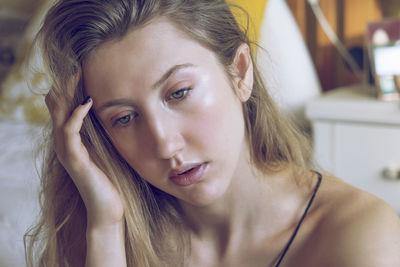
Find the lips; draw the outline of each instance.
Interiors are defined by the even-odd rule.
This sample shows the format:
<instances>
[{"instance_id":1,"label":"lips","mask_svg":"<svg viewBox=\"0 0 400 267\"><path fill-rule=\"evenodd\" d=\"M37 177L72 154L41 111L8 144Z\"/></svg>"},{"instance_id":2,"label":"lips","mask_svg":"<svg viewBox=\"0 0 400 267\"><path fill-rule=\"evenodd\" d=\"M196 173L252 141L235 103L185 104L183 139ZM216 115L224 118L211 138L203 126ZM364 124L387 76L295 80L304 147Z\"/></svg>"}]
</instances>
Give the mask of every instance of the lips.
<instances>
[{"instance_id":1,"label":"lips","mask_svg":"<svg viewBox=\"0 0 400 267\"><path fill-rule=\"evenodd\" d=\"M203 163L201 164L187 164L178 168L175 169L170 172L170 178L173 183L180 186L188 186L196 183L201 180L202 176L203 177L208 165L207 163Z\"/></svg>"}]
</instances>

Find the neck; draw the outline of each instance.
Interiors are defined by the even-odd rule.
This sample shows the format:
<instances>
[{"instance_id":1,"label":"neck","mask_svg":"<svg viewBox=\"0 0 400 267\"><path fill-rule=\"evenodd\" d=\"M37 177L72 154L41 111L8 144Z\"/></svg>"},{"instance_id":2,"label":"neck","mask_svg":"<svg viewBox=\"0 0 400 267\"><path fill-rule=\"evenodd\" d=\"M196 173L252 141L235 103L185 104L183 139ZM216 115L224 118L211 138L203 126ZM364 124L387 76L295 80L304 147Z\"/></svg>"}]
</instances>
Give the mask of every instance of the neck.
<instances>
[{"instance_id":1,"label":"neck","mask_svg":"<svg viewBox=\"0 0 400 267\"><path fill-rule=\"evenodd\" d=\"M203 242L212 243L221 250L234 249L238 245L243 244L244 240L253 240L268 236L272 236L281 225L283 211L293 208L290 204L286 210L285 205L281 200L285 198L286 192L281 188L287 188L286 184L291 183L290 175L290 171L285 171L278 174L268 175L263 174L257 170L251 163L248 157L239 160L239 164L225 193L217 200L210 205L199 207L191 205L187 203L181 203L187 227L194 238Z\"/></svg>"},{"instance_id":2,"label":"neck","mask_svg":"<svg viewBox=\"0 0 400 267\"><path fill-rule=\"evenodd\" d=\"M198 234L204 233L221 228L230 229L233 231L251 217L252 213L257 211L257 199L265 192L265 188L261 190L261 187L265 187L261 177L257 177L256 173L249 168L243 168L236 172L227 190L218 200L207 206L198 207L185 203L181 203L189 226Z\"/></svg>"},{"instance_id":3,"label":"neck","mask_svg":"<svg viewBox=\"0 0 400 267\"><path fill-rule=\"evenodd\" d=\"M205 265L212 266L211 262L223 262L242 257L251 257L251 251L255 252L259 251L263 258L272 258L279 254L292 233L308 202L310 193L314 187L314 182L310 177L311 173L299 167L282 166L281 171L269 174L263 173L257 170L249 159L249 153L241 153L238 165L227 188L222 195L209 204L202 206L197 206L181 201L185 229L189 235L194 262L206 259L211 259Z\"/></svg>"}]
</instances>

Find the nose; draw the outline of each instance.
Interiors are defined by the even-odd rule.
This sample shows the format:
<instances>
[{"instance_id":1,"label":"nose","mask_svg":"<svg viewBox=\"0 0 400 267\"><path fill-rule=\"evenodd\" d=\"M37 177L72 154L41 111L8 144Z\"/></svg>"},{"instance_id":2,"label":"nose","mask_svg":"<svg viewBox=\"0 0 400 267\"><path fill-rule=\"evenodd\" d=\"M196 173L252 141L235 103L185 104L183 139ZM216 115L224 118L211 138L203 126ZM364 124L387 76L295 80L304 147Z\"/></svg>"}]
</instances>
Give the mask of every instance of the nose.
<instances>
[{"instance_id":1,"label":"nose","mask_svg":"<svg viewBox=\"0 0 400 267\"><path fill-rule=\"evenodd\" d=\"M179 127L180 126L176 119L173 118L173 116L164 115L162 116L152 116L148 121L148 125L150 141L150 145L158 158L163 159L172 159L182 151L185 145L185 142Z\"/></svg>"}]
</instances>

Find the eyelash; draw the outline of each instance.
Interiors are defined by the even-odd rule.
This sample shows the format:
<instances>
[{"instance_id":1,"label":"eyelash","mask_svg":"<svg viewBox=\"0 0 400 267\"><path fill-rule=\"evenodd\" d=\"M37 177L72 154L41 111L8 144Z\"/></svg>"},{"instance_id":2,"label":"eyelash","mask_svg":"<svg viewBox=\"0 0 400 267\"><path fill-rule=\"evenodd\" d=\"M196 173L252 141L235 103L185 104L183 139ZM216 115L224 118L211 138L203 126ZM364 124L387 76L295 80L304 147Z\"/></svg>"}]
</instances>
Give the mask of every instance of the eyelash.
<instances>
[{"instance_id":1,"label":"eyelash","mask_svg":"<svg viewBox=\"0 0 400 267\"><path fill-rule=\"evenodd\" d=\"M137 117L133 115L135 114L128 114L123 116L119 118L118 118L112 123L112 127L114 127L118 126L122 127L126 126L134 117ZM128 119L128 121L124 122L121 121L125 119Z\"/></svg>"},{"instance_id":2,"label":"eyelash","mask_svg":"<svg viewBox=\"0 0 400 267\"><path fill-rule=\"evenodd\" d=\"M179 101L184 99L188 96L189 92L194 88L186 87L184 88L182 88L172 93L167 97L167 101L172 101L174 100ZM181 96L177 98L174 98L173 95L178 93L182 93L181 92L185 93Z\"/></svg>"},{"instance_id":3,"label":"eyelash","mask_svg":"<svg viewBox=\"0 0 400 267\"><path fill-rule=\"evenodd\" d=\"M167 101L179 101L185 99L193 88L187 87L186 88L182 88L172 93L167 97ZM124 127L128 125L132 120L135 117L137 117L133 114L128 114L118 118L112 123L112 127L121 126L119 127ZM183 95L176 98L173 97L174 94L180 94L178 93L183 93ZM125 122L121 122L125 119L127 119L129 120Z\"/></svg>"}]
</instances>

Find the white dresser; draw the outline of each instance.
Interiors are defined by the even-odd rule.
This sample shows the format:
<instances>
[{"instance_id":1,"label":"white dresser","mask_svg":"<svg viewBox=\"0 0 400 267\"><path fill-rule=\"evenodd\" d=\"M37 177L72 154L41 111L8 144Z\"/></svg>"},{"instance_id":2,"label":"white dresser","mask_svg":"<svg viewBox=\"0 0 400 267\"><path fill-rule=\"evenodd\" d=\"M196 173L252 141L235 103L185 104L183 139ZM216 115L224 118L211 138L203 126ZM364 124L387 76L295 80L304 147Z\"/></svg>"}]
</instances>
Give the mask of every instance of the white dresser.
<instances>
[{"instance_id":1,"label":"white dresser","mask_svg":"<svg viewBox=\"0 0 400 267\"><path fill-rule=\"evenodd\" d=\"M400 102L384 102L377 100L371 91L360 85L346 87L339 88L325 94L309 103L306 109L307 116L312 122L314 134L314 153L316 160L324 170L337 176L345 181L373 194L387 201L400 214Z\"/></svg>"}]
</instances>

